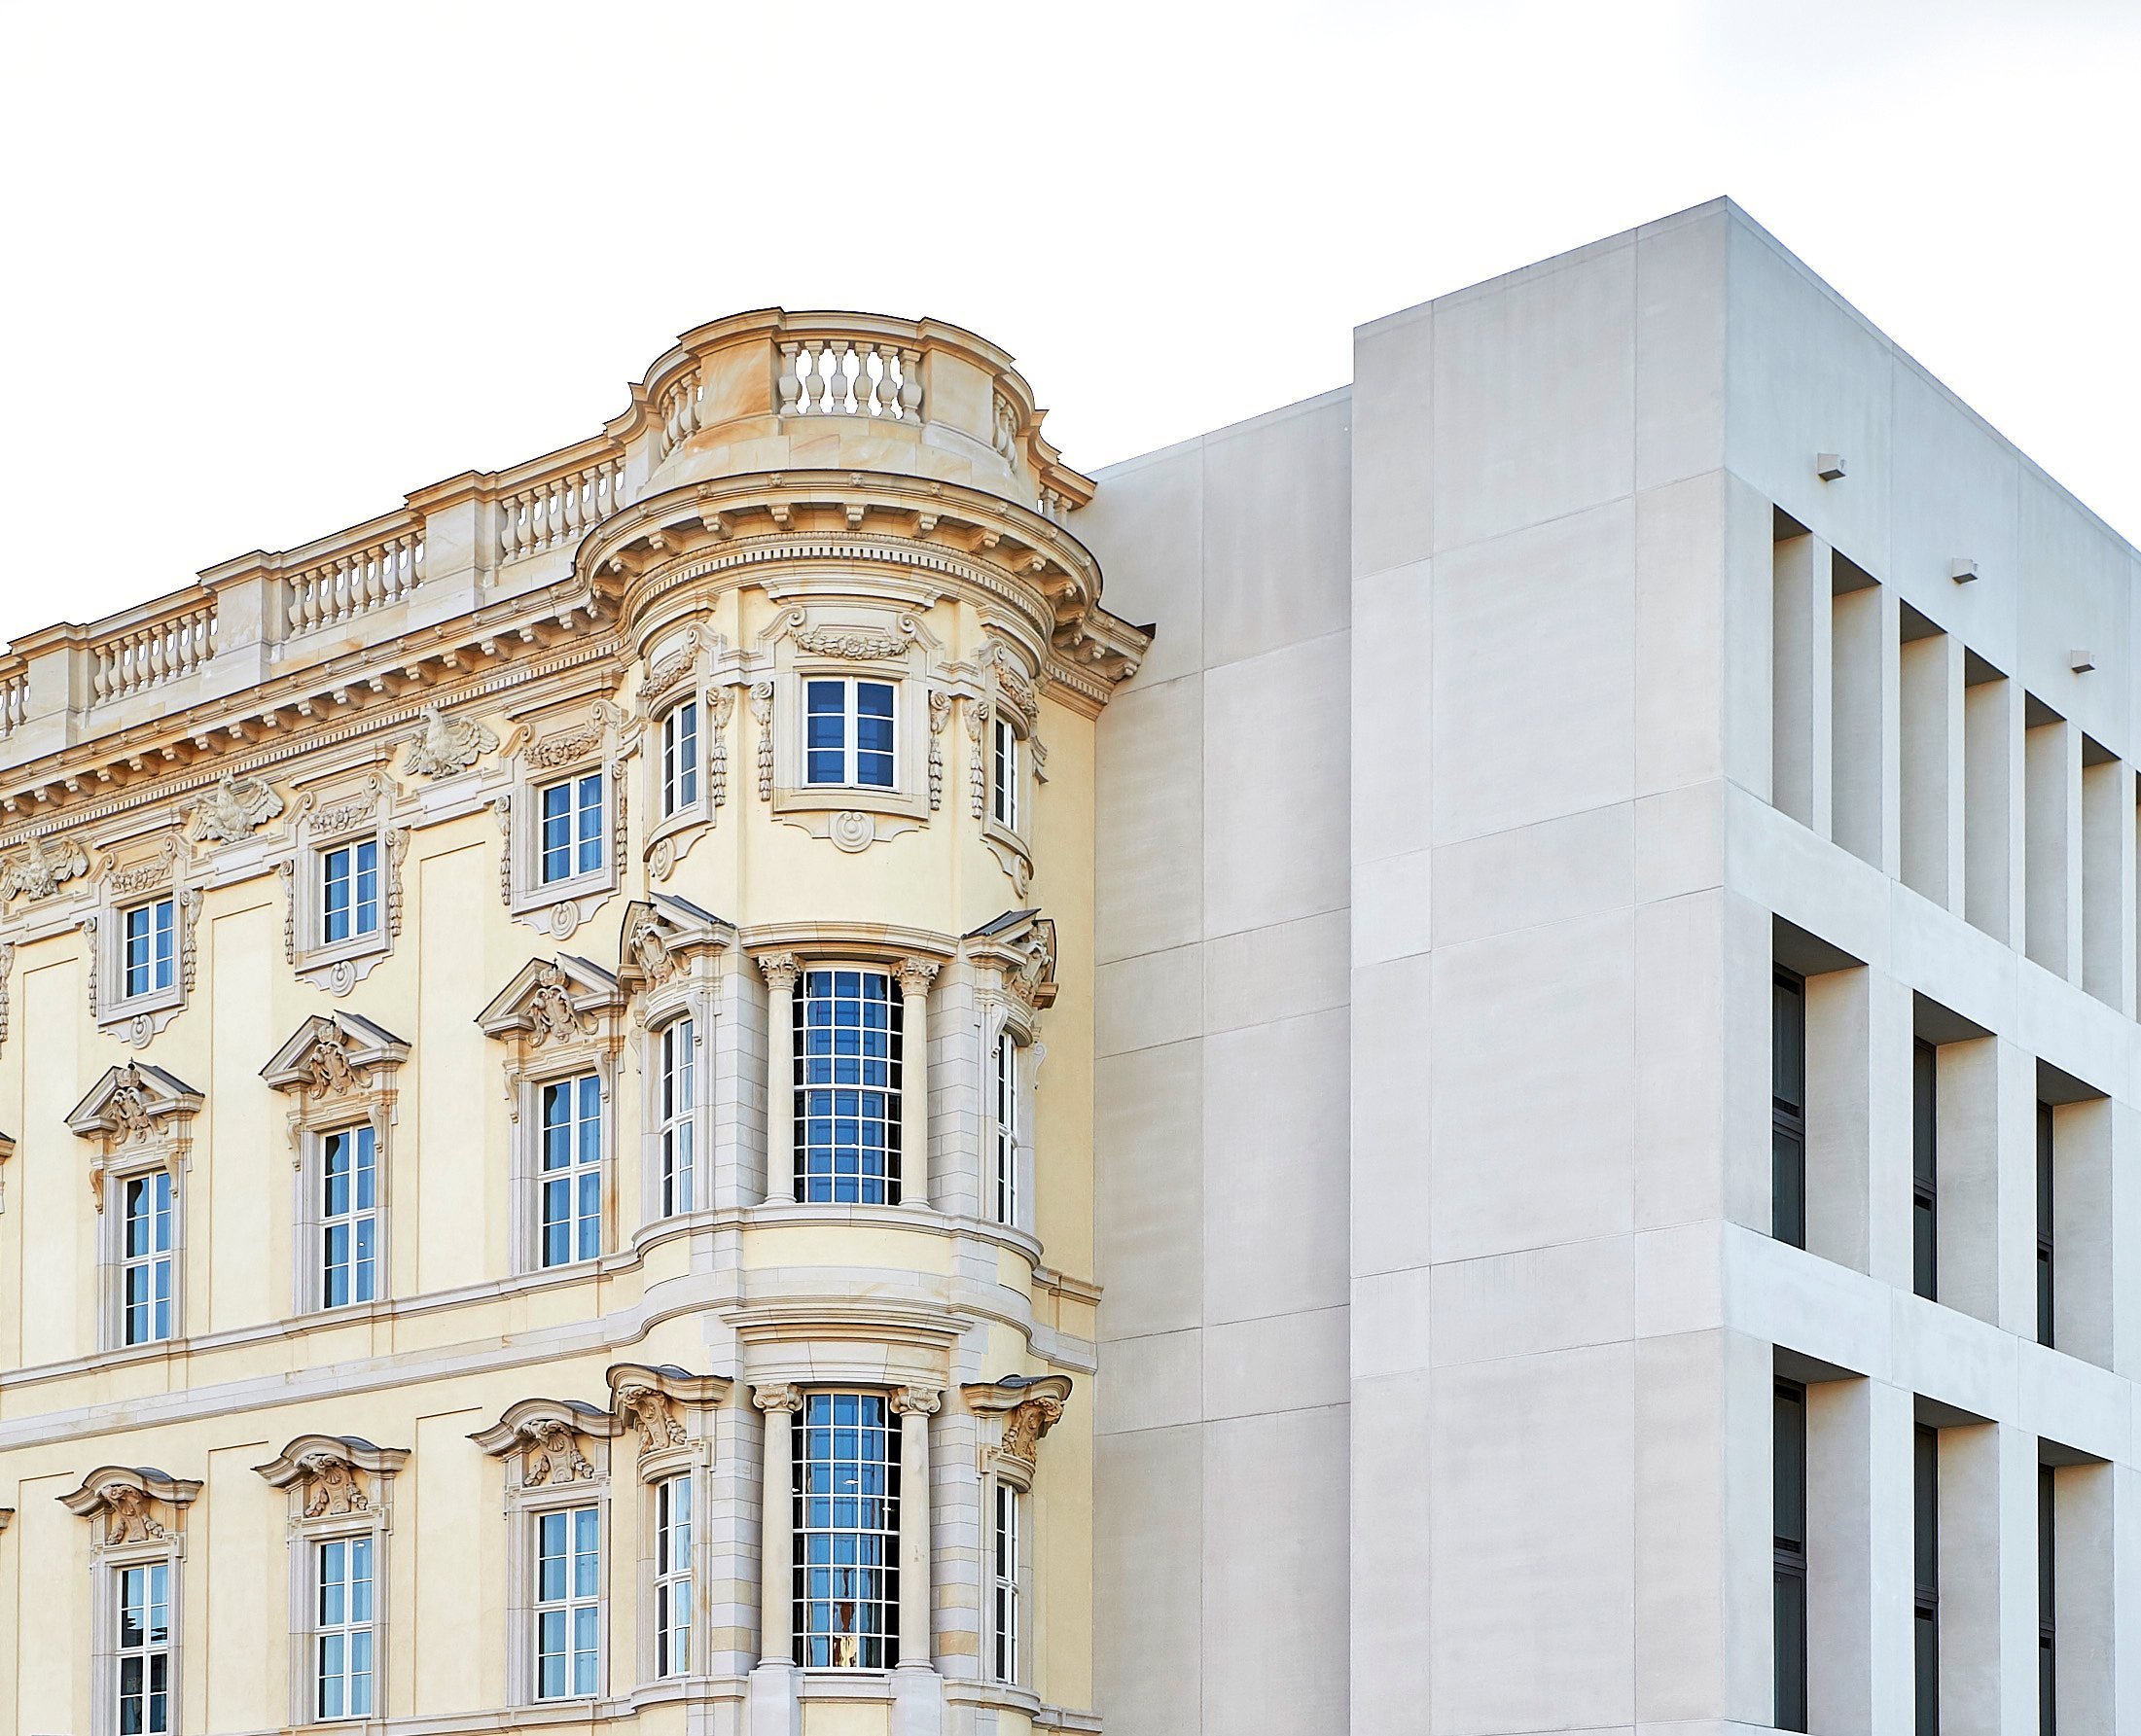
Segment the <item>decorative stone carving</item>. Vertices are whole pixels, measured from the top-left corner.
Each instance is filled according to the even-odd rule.
[[[864,851],[876,839],[876,829],[874,817],[865,811],[843,810],[833,814],[828,826],[828,835],[833,843],[844,853],[855,854]]]
[[[614,1437],[626,1426],[609,1412],[576,1400],[524,1399],[508,1408],[498,1423],[469,1437],[491,1456],[518,1455],[520,1487],[534,1488],[593,1479],[600,1474],[583,1441]]]
[[[297,1091],[309,1098],[339,1097],[370,1092],[375,1084],[375,1071],[396,1067],[410,1054],[410,1044],[355,1013],[340,1011],[307,1018],[261,1071],[263,1079],[276,1090]]]
[[[227,771],[194,805],[191,815],[196,836],[202,841],[232,842],[244,838],[284,812],[284,801],[265,779]]]
[[[726,688],[716,690],[708,695],[706,706],[709,760],[707,770],[710,808],[718,810],[725,803],[728,772],[728,753],[726,741],[726,726],[733,706],[733,693]]]
[[[594,1477],[594,1466],[582,1451],[576,1432],[556,1419],[539,1419],[520,1424],[519,1435],[525,1444],[522,1483],[528,1487]]]
[[[37,901],[54,895],[61,886],[88,873],[91,863],[80,843],[70,839],[54,842],[42,838],[31,838],[20,854],[0,863],[0,903],[19,896]]]
[[[147,1063],[128,1063],[109,1068],[66,1118],[70,1132],[97,1143],[99,1157],[89,1168],[89,1183],[97,1211],[104,1210],[103,1180],[106,1167],[131,1148],[164,1140],[161,1161],[176,1183],[190,1143],[189,1125],[204,1100],[199,1093],[166,1071]]]
[[[600,699],[593,701],[588,722],[538,738],[525,748],[522,758],[528,767],[541,771],[554,770],[568,765],[596,752],[600,748],[609,725],[622,720],[614,707]]]
[[[769,989],[775,992],[793,992],[801,972],[800,962],[795,954],[788,952],[776,952],[759,955],[757,962]]]
[[[77,1489],[57,1498],[77,1516],[101,1521],[101,1544],[106,1547],[121,1547],[168,1541],[179,1512],[196,1498],[202,1486],[198,1481],[174,1478],[153,1468],[104,1466],[91,1472]]]
[[[699,648],[699,629],[696,623],[686,627],[676,647],[650,667],[639,695],[643,707],[657,703],[673,688],[685,680],[695,667]]]
[[[752,714],[760,726],[757,747],[757,783],[759,799],[763,802],[771,801],[774,758],[772,731],[773,685],[769,682],[758,682],[749,689],[749,701]]]
[[[477,1019],[487,1036],[516,1041],[518,1066],[532,1065],[532,1053],[553,1045],[613,1056],[623,1042],[626,993],[618,976],[577,955],[560,954],[552,959],[531,959]]]
[[[1053,1006],[1057,989],[1054,978],[1056,944],[1055,923],[1029,909],[1007,911],[967,938],[969,955],[978,963],[992,966],[1002,973],[1006,988],[1017,1004],[1033,1013]]]
[[[482,755],[498,747],[498,736],[479,720],[468,716],[446,717],[439,706],[433,705],[424,709],[420,729],[408,748],[403,768],[411,775],[422,775],[435,779],[468,770]]]
[[[1063,1414],[1071,1390],[1071,1381],[1063,1375],[1031,1376],[1016,1374],[995,1382],[963,1386],[962,1393],[969,1409],[979,1415],[1000,1415],[1004,1419],[1000,1441],[994,1449],[984,1449],[984,1461],[992,1462],[998,1473],[1018,1486],[1028,1486],[1036,1468],[1039,1443]]]
[[[640,1456],[661,1454],[686,1445],[692,1436],[684,1415],[696,1408],[720,1403],[731,1384],[721,1377],[694,1375],[674,1364],[613,1364],[604,1376],[610,1389],[613,1433],[636,1432]]]
[[[325,1451],[305,1454],[300,1462],[309,1477],[309,1492],[303,1510],[306,1518],[337,1517],[369,1510],[370,1501],[356,1471],[346,1458]]]
[[[539,1047],[553,1038],[591,1034],[594,1028],[593,1018],[574,1010],[564,972],[553,964],[543,968],[528,1000],[527,1010],[531,1041]]]
[[[752,1387],[752,1402],[761,1412],[769,1413],[781,1412],[796,1413],[803,1408],[803,1397],[800,1387],[792,1382],[772,1385],[757,1386]]]
[[[9,998],[9,985],[16,954],[16,943],[11,941],[0,942],[0,1046],[4,1046],[8,1031],[10,1007]]]
[[[360,1437],[306,1435],[292,1440],[275,1460],[253,1469],[275,1488],[298,1491],[296,1517],[303,1521],[338,1521],[372,1515],[379,1510],[381,1486],[401,1469],[409,1456],[406,1450],[380,1448]]]
[[[904,995],[910,996],[926,995],[939,974],[940,966],[936,962],[910,957],[900,961],[896,974]]]
[[[908,649],[907,644],[890,636],[863,631],[827,628],[804,628],[794,633],[793,640],[798,649],[808,654],[857,660],[882,659],[902,655]]]
[[[985,700],[970,697],[966,703],[966,724],[970,744],[970,801],[972,817],[980,821],[987,813],[988,758],[986,738],[991,708]]]
[[[930,739],[928,757],[928,782],[929,805],[932,812],[941,810],[944,773],[943,736],[948,721],[952,704],[950,694],[933,689],[928,694]]]
[[[730,925],[685,900],[666,894],[655,894],[649,901],[635,901],[626,907],[619,980],[636,991],[660,989],[684,973],[692,956],[733,944],[734,932]]]
[[[898,1388],[891,1394],[890,1408],[896,1415],[914,1414],[931,1417],[941,1411],[942,1394],[936,1389],[913,1386]]]

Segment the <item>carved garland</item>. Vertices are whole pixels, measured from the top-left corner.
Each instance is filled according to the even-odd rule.
[[[770,802],[773,779],[773,738],[772,731],[773,685],[768,681],[755,683],[749,690],[749,705],[760,729],[757,747],[757,778],[758,797],[763,802]]]
[[[928,762],[928,783],[929,806],[932,812],[941,810],[944,775],[943,738],[950,714],[952,701],[950,695],[933,689],[928,694],[930,739]]]

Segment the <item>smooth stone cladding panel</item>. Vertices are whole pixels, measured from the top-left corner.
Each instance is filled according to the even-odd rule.
[[[1840,1734],[1908,1729],[1912,1718],[1911,1425],[1940,1429],[1944,1730],[2034,1729],[2038,1657],[2036,1474],[2054,1468],[2061,1727],[2141,1724],[2141,1221],[2134,766],[2141,759],[2133,610],[2141,558],[1738,210],[1719,200],[1361,327],[1350,388],[1112,468],[1083,524],[1121,609],[1160,628],[1146,667],[1098,726],[1098,1270],[1105,1286],[1097,1449],[1098,1702],[1114,1732],[1507,1732],[1766,1727],[1773,1720],[1771,1406],[1777,1377],[1808,1382],[1813,1728]],[[1810,972],[1809,1253],[1770,1237],[1771,965]],[[1911,1293],[1912,1036],[1941,1045],[1942,1301]],[[2034,1116],[2043,1097],[2061,1130],[2061,1350],[2035,1342]],[[1829,553],[1807,653],[1774,636],[1789,567]],[[1789,762],[1801,815],[1772,806],[1772,768]]]

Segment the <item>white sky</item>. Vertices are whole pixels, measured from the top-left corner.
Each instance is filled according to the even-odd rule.
[[[593,432],[678,332],[724,312],[776,303],[943,317],[975,328],[1017,354],[1068,460],[1088,470],[1342,382],[1353,324],[1727,192],[2084,500],[2141,541],[2141,257],[2133,91],[2141,69],[2141,8],[2126,0],[1579,0],[1076,4],[83,4],[0,0],[0,461],[10,524],[0,574],[0,637],[127,607],[233,553],[290,547],[397,506],[406,491],[465,469],[494,469]]]

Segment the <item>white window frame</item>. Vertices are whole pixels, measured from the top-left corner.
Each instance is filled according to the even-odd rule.
[[[529,1194],[527,1208],[532,1235],[528,1270],[551,1273],[598,1261],[611,1243],[612,1142],[609,1077],[604,1067],[585,1056],[568,1068],[547,1071],[526,1081],[532,1114],[532,1143],[524,1185]],[[572,1252],[569,1259],[547,1261],[546,1196],[552,1185],[560,1180],[568,1183]],[[572,1157],[560,1171],[546,1168],[550,1129],[545,1111],[553,1090],[569,1087]],[[581,1253],[579,1201],[583,1183],[589,1175],[594,1179],[597,1200],[593,1253]],[[582,1159],[584,1114],[591,1085],[596,1153],[591,1163]]]
[[[559,940],[568,938],[619,888],[627,828],[627,793],[621,735],[624,715],[606,700],[596,699],[574,722],[551,716],[549,733],[536,734],[539,723],[524,720],[510,738],[513,786],[492,803],[505,831],[501,878],[506,904],[513,919]],[[555,879],[544,879],[544,811],[546,791],[570,786],[570,871]],[[583,867],[579,793],[586,778],[601,778],[602,798],[595,863]]]
[[[813,792],[864,792],[884,797],[901,794],[901,682],[883,675],[812,671],[800,678],[803,704],[799,720],[803,734],[799,744],[801,786]],[[863,755],[861,694],[865,688],[884,691],[887,708],[884,714],[871,714],[874,721],[880,715],[892,726],[889,750],[868,749],[873,759],[881,758],[889,762],[890,778],[888,782],[865,781],[860,775]],[[810,746],[811,719],[834,714],[813,711],[814,689],[838,686],[841,691],[841,739],[838,750]],[[811,755],[838,752],[840,757],[840,776],[819,780],[812,775]]]
[[[883,1625],[878,1630],[880,1648],[904,1658],[906,1638],[900,1632],[899,1570],[901,1563],[901,1528],[908,1492],[903,1486],[893,1499],[890,1528],[880,1531],[866,1527],[813,1526],[813,1511],[806,1482],[814,1402],[852,1398],[882,1405],[882,1424],[855,1426],[873,1428],[884,1437],[888,1482],[897,1480],[902,1467],[903,1418],[893,1409],[893,1394],[864,1386],[804,1387],[802,1407],[791,1420],[792,1487],[800,1497],[801,1521],[792,1519],[791,1555],[793,1583],[791,1602],[791,1642],[794,1663],[811,1671],[878,1672],[892,1667],[886,1656],[874,1663],[863,1660],[859,1643],[855,1658],[839,1662],[839,1635],[830,1635],[825,1663],[812,1660],[808,1617],[810,1604],[845,1600],[813,1598],[807,1540],[813,1532],[879,1537],[883,1560],[874,1566],[889,1578],[893,1594],[877,1601]],[[837,1420],[828,1428],[839,1431]]]
[[[696,691],[667,708],[660,718],[660,820],[668,821],[696,810],[705,771],[702,756],[702,714]]]
[[[180,1736],[184,1727],[185,1657],[184,1594],[185,1514],[201,1490],[200,1482],[169,1478],[154,1470],[106,1466],[92,1472],[78,1489],[60,1498],[70,1511],[90,1523],[90,1729],[98,1736],[118,1736],[122,1647],[118,1645],[123,1575],[131,1569],[165,1569],[167,1623],[166,1725],[161,1736]],[[115,1485],[141,1498],[140,1516],[151,1523],[131,1523],[103,1498]]]
[[[369,1118],[358,1118],[320,1128],[305,1137],[308,1148],[307,1181],[310,1208],[305,1221],[310,1268],[310,1290],[305,1299],[309,1309],[323,1312],[369,1307],[386,1299],[385,1222],[383,1146],[377,1126]],[[352,1147],[349,1210],[338,1217],[329,1217],[326,1200],[329,1148],[338,1139],[348,1139]],[[327,1244],[336,1222],[346,1222],[350,1234],[349,1295],[339,1303],[329,1297]],[[370,1220],[373,1292],[369,1297],[356,1294],[357,1270],[356,1246],[358,1223]],[[358,1206],[354,1148],[364,1143],[371,1147],[373,1200],[369,1208]]]
[[[142,1061],[110,1069],[68,1116],[67,1126],[79,1137],[94,1142],[96,1152],[89,1177],[97,1211],[98,1348],[106,1353],[126,1353],[148,1344],[174,1344],[186,1336],[188,1172],[192,1119],[203,1104],[200,1095],[165,1071]],[[125,1196],[128,1184],[159,1172],[167,1177],[169,1188],[170,1331],[166,1338],[125,1342]]]
[[[286,896],[285,958],[302,979],[338,997],[346,994],[391,953],[400,929],[404,863],[411,836],[410,828],[394,826],[394,789],[386,776],[374,771],[355,784],[345,781],[305,792],[298,800],[292,828],[292,852],[279,866]],[[343,850],[350,853],[350,931],[331,939],[327,891],[331,859]],[[356,928],[357,851],[368,847],[373,855],[373,923],[368,929]]]
[[[748,726],[755,730],[760,800],[769,801],[773,817],[852,853],[928,823],[946,790],[942,704],[944,649],[917,615],[884,607],[852,607],[832,611],[794,610],[781,620],[770,635],[769,655],[751,669]],[[890,786],[856,784],[855,706],[858,682],[887,686],[892,691],[892,781]],[[818,681],[844,682],[841,781],[813,784],[807,780],[808,686]],[[752,751],[752,740],[738,743],[739,758]]]
[[[1026,1158],[1020,1136],[1024,1120],[1024,1068],[1020,1060],[1021,1043],[1007,1022],[997,1033],[991,1071],[992,1173],[988,1180],[994,1222],[1017,1228],[1025,1218],[1026,1189],[1021,1184]]]
[[[318,848],[313,853],[313,867],[319,877],[318,892],[322,946],[337,946],[375,937],[384,923],[382,854],[376,837],[361,837]],[[341,914],[346,921],[342,934],[331,933],[338,913],[335,890],[339,878],[343,888]],[[344,866],[339,877],[336,871],[338,861]],[[370,881],[369,900],[364,890],[367,877]]]
[[[791,1051],[799,1077],[787,1095],[785,1110],[795,1126],[792,1149],[795,1183],[803,1204],[898,1206],[913,1191],[910,1165],[927,1160],[906,1151],[906,1091],[917,1082],[926,1090],[926,1075],[917,1079],[917,1068],[910,1058],[911,1048],[900,965],[895,961],[829,955],[802,960],[791,999]],[[881,1087],[844,1084],[839,1081],[814,1083],[802,1077],[809,1058],[805,1051],[811,977],[842,973],[881,977],[886,985],[887,1032],[895,1040],[898,1084]],[[886,1153],[896,1161],[881,1180],[883,1199],[865,1200],[859,1147],[855,1200],[839,1199],[839,1169],[836,1165],[829,1178],[828,1199],[812,1198],[805,1105],[809,1091],[859,1089],[884,1093],[890,1100],[881,1120],[887,1135]]]
[[[137,1657],[141,1664],[142,1736],[176,1736],[179,1722],[175,1691],[177,1671],[176,1619],[177,1564],[166,1556],[111,1564],[104,1570],[109,1577],[110,1662],[109,1693],[114,1736],[125,1726],[124,1709],[128,1698],[125,1683],[126,1664]],[[123,1626],[127,1604],[127,1579],[134,1575],[142,1576],[144,1609],[150,1612],[160,1606],[154,1595],[158,1575],[162,1577],[164,1623],[161,1646],[152,1644],[153,1629],[145,1625],[142,1645],[126,1646]],[[163,1721],[161,1728],[150,1721],[150,1708],[156,1696],[151,1684],[156,1660],[163,1662]]]
[[[311,1575],[305,1683],[309,1723],[369,1721],[380,1716],[379,1601],[382,1560],[377,1538],[369,1529],[337,1535],[309,1537],[306,1541]],[[330,1550],[344,1551],[344,1618],[331,1626],[324,1610],[327,1587],[326,1558]],[[339,1673],[344,1696],[344,1710],[329,1714],[320,1704],[329,1676],[323,1660],[329,1638],[339,1638],[343,1645],[343,1666]],[[358,1583],[368,1587],[368,1617],[359,1621],[351,1606]],[[365,1682],[367,1704],[360,1710],[347,1705],[351,1687],[360,1675]],[[360,1639],[368,1642],[369,1667],[360,1673],[351,1663]],[[358,1552],[365,1556],[366,1572],[361,1582],[353,1571]]]
[[[175,989],[178,978],[178,918],[175,893],[167,893],[121,906],[118,911],[120,961],[119,1002],[138,1004]],[[136,928],[140,930],[142,981],[135,983]]]
[[[187,1006],[196,975],[197,923],[202,902],[200,890],[185,881],[186,851],[175,834],[165,833],[153,856],[99,869],[95,906],[81,918],[89,949],[88,991],[90,1011],[98,1027],[143,1048]],[[150,977],[145,985],[129,993],[127,930],[132,917],[169,905],[169,976],[160,984],[156,979],[155,920],[150,917]]]
[[[598,764],[534,785],[535,807],[535,883],[545,891],[553,893],[599,874],[610,850],[608,820],[612,792],[606,769]],[[555,818],[563,819],[566,833],[562,844],[553,846],[550,833]],[[554,848],[565,858],[562,871],[553,874],[550,863]],[[562,793],[562,815],[553,816],[551,797]],[[587,825],[590,810],[595,824],[591,832]]]
[[[619,1364],[607,1369],[613,1414],[618,1420],[621,1441],[635,1445],[639,1485],[637,1585],[638,1678],[641,1684],[671,1686],[686,1678],[707,1676],[713,1635],[697,1613],[715,1582],[711,1506],[719,1407],[732,1383],[722,1377],[691,1375],[672,1365]],[[660,1551],[660,1488],[677,1480],[689,1484],[692,1514],[689,1553],[683,1566],[664,1572]],[[661,1586],[688,1580],[693,1590],[684,1609],[688,1663],[685,1672],[668,1675],[660,1644]]]
[[[179,1191],[175,1178],[161,1162],[151,1162],[109,1174],[110,1207],[116,1237],[113,1260],[115,1282],[113,1348],[129,1349],[175,1341],[180,1335],[182,1288],[179,1255]],[[151,1203],[146,1214],[153,1245],[160,1218],[164,1243],[137,1256],[130,1249],[133,1219],[128,1200],[137,1188],[147,1189]],[[149,1329],[137,1338],[128,1335],[128,1320],[133,1311],[129,1280],[136,1269],[151,1273],[149,1292]],[[155,1331],[157,1307],[155,1274],[161,1268],[165,1331]]]
[[[991,725],[992,745],[991,816],[995,824],[1015,834],[1022,834],[1021,767],[1022,754],[1021,732],[1005,714],[1004,706],[994,707]]]
[[[529,1647],[532,1671],[527,1690],[529,1705],[543,1705],[600,1698],[603,1693],[603,1634],[607,1608],[604,1522],[604,1505],[592,1498],[532,1508],[525,1518],[529,1531]],[[546,1692],[544,1632],[547,1620],[554,1615],[563,1617],[565,1645],[561,1655],[566,1678],[562,1692]],[[546,1538],[555,1526],[565,1566],[563,1590],[556,1597],[545,1597]],[[585,1650],[578,1645],[581,1613],[590,1616],[594,1642],[589,1660],[591,1682],[580,1686],[579,1666]],[[580,1563],[591,1556],[591,1589],[582,1591],[579,1582]]]
[[[992,1680],[1011,1686],[1023,1685],[1025,1675],[1025,1641],[1030,1624],[1026,1618],[1025,1493],[1007,1480],[994,1476],[990,1480],[990,1660]]]
[[[649,1155],[652,1166],[649,1222],[687,1215],[707,1208],[703,1129],[705,1117],[707,1040],[696,1007],[687,1006],[649,1028]],[[672,1086],[680,1081],[685,1102],[678,1106]]]
[[[608,1692],[613,1552],[616,1546],[611,1481],[612,1438],[623,1428],[611,1413],[575,1401],[526,1399],[510,1406],[497,1424],[471,1436],[485,1452],[504,1460],[507,1547],[506,1653],[509,1703],[517,1707],[558,1706],[603,1699]],[[540,1696],[538,1621],[546,1601],[538,1599],[539,1527],[544,1515],[586,1506],[594,1507],[597,1543],[595,1684],[592,1693]]]
[[[653,1547],[650,1635],[654,1647],[650,1680],[670,1680],[693,1675],[699,1664],[696,1613],[696,1557],[701,1532],[697,1481],[690,1468],[655,1479],[648,1485],[651,1498],[649,1520]],[[674,1496],[681,1490],[685,1508],[680,1548]],[[674,1654],[679,1641],[684,1652],[680,1663]]]

